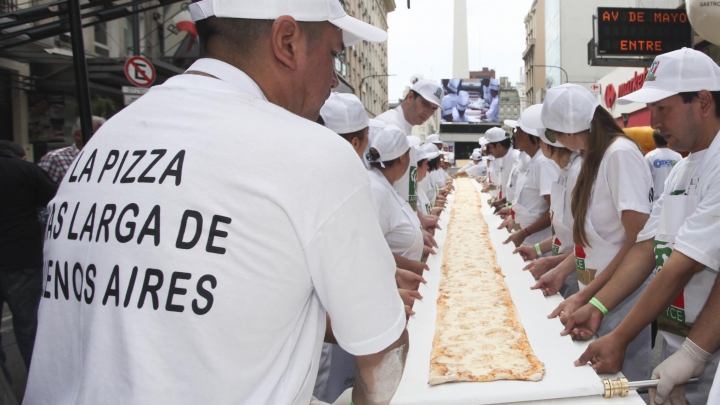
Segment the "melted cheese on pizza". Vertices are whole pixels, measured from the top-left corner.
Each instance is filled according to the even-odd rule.
[[[429,385],[455,381],[489,381],[507,379],[539,381],[544,373],[544,365],[534,356],[503,277],[497,264],[496,255],[489,238],[488,227],[481,214],[481,199],[470,179],[459,179],[451,214],[446,241],[437,304],[438,310],[435,336],[432,349]]]

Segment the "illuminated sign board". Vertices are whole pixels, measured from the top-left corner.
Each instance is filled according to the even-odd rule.
[[[690,22],[685,11],[676,9],[620,8],[606,8],[600,7],[598,11],[598,54],[631,56],[656,55],[680,49],[684,47],[692,47],[692,34]]]

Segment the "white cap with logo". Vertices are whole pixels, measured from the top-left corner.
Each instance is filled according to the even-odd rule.
[[[542,141],[549,145],[560,148],[565,148],[560,142],[550,142],[548,138],[545,135],[545,129],[543,126],[541,114],[542,114],[543,104],[537,104],[526,108],[521,117],[522,122],[521,122],[523,130],[527,133],[538,136],[542,139]],[[532,129],[535,134],[525,129]]]
[[[600,105],[596,97],[589,92],[585,87],[575,84],[570,83],[561,85],[548,89],[541,113],[542,127],[547,128],[562,133],[576,133],[589,130],[591,126],[591,122],[596,110]]]
[[[444,93],[443,89],[437,81],[428,79],[418,80],[412,87],[411,90],[421,95],[424,99],[433,104],[441,108],[441,101],[443,97]]]
[[[452,97],[451,95],[447,95],[442,99],[441,104],[442,111],[441,114],[443,117],[453,115],[453,110],[457,104],[456,101],[456,97]]]
[[[347,134],[355,132],[371,126],[381,128],[386,125],[381,121],[373,119],[369,119],[363,104],[355,95],[343,93],[332,93],[319,112],[323,119],[325,126],[338,134]]]
[[[382,162],[391,161],[405,154],[410,148],[408,140],[403,130],[395,125],[391,124],[375,132],[368,149],[375,149],[379,155],[378,159],[373,159],[368,152],[367,160],[371,163],[380,163],[383,168]]]
[[[506,132],[502,129],[498,127],[494,127],[486,131],[485,136],[487,143],[493,143],[500,142],[504,140],[509,138]]]
[[[694,92],[702,90],[713,91],[720,91],[720,66],[704,53],[693,49],[683,48],[678,50],[659,55],[654,60],[649,70],[642,88],[617,100],[618,104],[623,105],[635,102],[644,103],[653,103],[682,92]]]
[[[258,19],[273,20],[286,15],[303,22],[318,22],[327,21],[343,30],[344,46],[351,46],[363,41],[376,42],[385,42],[388,34],[383,30],[347,15],[338,0],[201,0],[188,6],[193,21],[198,21],[213,16],[221,18]]]

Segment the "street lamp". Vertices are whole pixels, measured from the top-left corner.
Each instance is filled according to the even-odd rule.
[[[567,73],[563,68],[559,66],[547,65],[531,65],[531,67],[544,67],[557,68],[561,70],[565,73],[566,79],[566,83],[570,82],[569,81],[569,77]]]
[[[364,82],[366,79],[378,77],[387,77],[396,76],[396,74],[379,74],[375,75],[370,75],[362,78],[359,87],[360,95],[361,101],[362,99],[362,90]]]

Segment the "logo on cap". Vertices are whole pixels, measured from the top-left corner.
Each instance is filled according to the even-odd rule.
[[[656,79],[656,72],[658,68],[659,64],[659,60],[654,60],[649,70],[646,78],[645,81],[655,81]]]
[[[434,94],[436,97],[440,98],[442,94],[442,88],[438,87]]]

